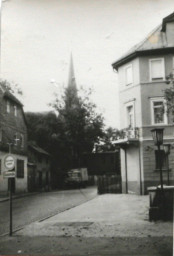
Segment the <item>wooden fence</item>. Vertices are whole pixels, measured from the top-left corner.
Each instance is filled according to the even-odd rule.
[[[102,175],[104,176],[98,176],[97,186],[98,188],[98,194],[111,193],[121,193],[122,189],[121,188],[121,176],[119,175],[110,175],[112,176],[106,175]]]

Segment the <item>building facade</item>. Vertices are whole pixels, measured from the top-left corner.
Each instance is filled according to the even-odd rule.
[[[4,193],[4,194],[8,193],[9,185],[8,178],[5,178],[3,172],[7,171],[4,164],[4,160],[7,154],[11,154],[15,160],[15,171],[16,173],[15,178],[12,179],[12,189],[14,193],[23,192],[27,192],[27,127],[22,105],[20,101],[12,94],[2,86],[0,88],[0,193]]]
[[[46,151],[36,145],[37,144],[30,143],[28,145],[28,189],[30,192],[40,190],[40,191],[44,190],[46,191],[50,190],[50,155]]]
[[[152,129],[158,127],[164,128],[164,143],[170,144],[174,144],[174,119],[171,115],[167,115],[166,106],[164,96],[164,90],[172,86],[166,83],[166,76],[173,72],[174,68],[174,12],[172,14],[163,19],[161,25],[153,31],[150,35],[137,45],[121,58],[112,64],[113,68],[118,72],[119,84],[119,91],[121,116],[120,123],[122,131],[122,135],[115,143],[119,145],[121,149],[121,161],[122,183],[123,192],[128,193],[147,194],[147,187],[160,184],[159,164],[157,160],[157,156],[151,132]],[[170,169],[169,175],[170,177],[170,184],[174,184],[174,150],[171,146],[171,152],[169,156],[164,154],[163,171],[163,176],[164,184],[167,184],[168,169]],[[167,164],[169,159],[169,165]]]

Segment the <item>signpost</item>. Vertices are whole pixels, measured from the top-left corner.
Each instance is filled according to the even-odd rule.
[[[15,160],[13,156],[11,155],[7,155],[4,160],[5,167],[9,170],[12,170],[14,168],[15,164]]]
[[[15,164],[15,160],[13,156],[9,154],[5,157],[4,162],[4,164],[7,170],[3,174],[4,178],[9,178],[9,182],[10,198],[10,230],[9,235],[12,236],[12,178],[16,177],[15,176],[15,170],[14,172]]]

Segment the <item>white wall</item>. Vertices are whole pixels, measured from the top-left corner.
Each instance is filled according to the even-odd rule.
[[[15,160],[19,159],[20,160],[24,160],[24,178],[15,178],[15,182],[16,192],[27,192],[28,184],[28,177],[27,172],[28,174],[27,167],[27,156],[18,155],[14,154],[10,154],[15,158]],[[3,172],[7,171],[7,169],[5,167],[4,162],[5,156],[8,154],[5,152],[0,151],[0,155],[1,163],[2,167],[0,177],[0,192],[7,192],[8,190],[8,179],[3,177]],[[17,160],[16,162],[15,169],[17,168]]]

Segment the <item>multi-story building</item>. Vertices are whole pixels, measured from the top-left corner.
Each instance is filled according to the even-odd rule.
[[[161,25],[154,30],[151,34],[122,57],[112,64],[113,68],[118,72],[119,84],[120,109],[121,115],[120,121],[121,129],[123,129],[123,136],[116,143],[120,145],[121,149],[121,161],[122,183],[123,192],[131,192],[139,194],[143,194],[147,193],[147,187],[160,184],[159,164],[151,132],[152,129],[158,127],[164,128],[164,143],[172,144],[174,141],[174,119],[171,115],[167,115],[165,104],[164,89],[171,87],[166,82],[166,76],[174,70],[174,12],[172,14],[164,18]],[[170,184],[174,184],[174,151],[171,147],[171,152],[169,156],[170,180]],[[167,184],[167,178],[168,168],[167,161],[168,155],[164,154],[163,173],[164,184]]]
[[[12,94],[2,86],[0,86],[0,193],[8,193],[8,178],[5,178],[3,174],[6,170],[4,162],[5,156],[10,152],[13,157],[14,157],[15,161],[15,169],[16,173],[15,178],[12,178],[12,186],[13,192],[27,192],[27,129],[25,117],[23,110],[23,107],[20,101]]]

